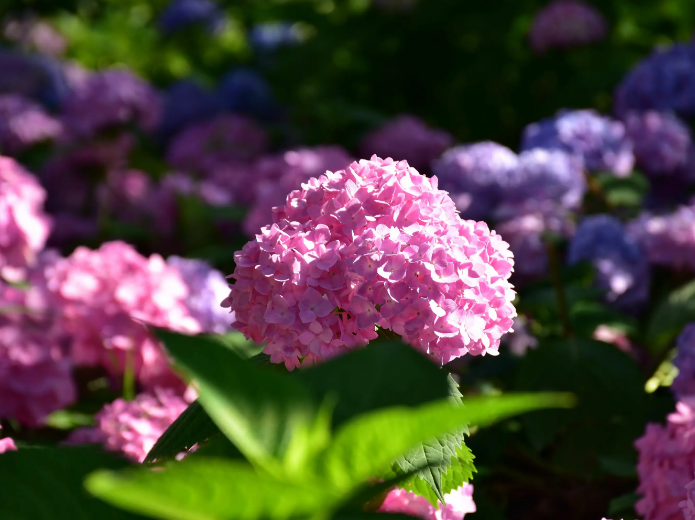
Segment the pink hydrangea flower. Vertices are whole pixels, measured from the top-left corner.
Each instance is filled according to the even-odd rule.
[[[187,407],[189,403],[170,389],[154,388],[151,393],[141,393],[132,401],[118,399],[104,407],[95,417],[97,426],[75,430],[67,441],[68,444],[103,444],[107,450],[120,452],[133,461],[141,463],[159,438]]]
[[[643,497],[635,504],[635,511],[646,520],[681,520],[684,516],[678,504],[683,501],[687,486],[695,473],[695,397],[686,397],[676,404],[676,412],[668,415],[666,425],[648,424],[644,435],[634,443],[639,453],[639,460],[637,468],[640,480],[638,491]]]
[[[14,277],[14,270],[22,269],[33,262],[38,251],[43,248],[50,230],[50,220],[43,210],[43,205],[46,195],[45,191],[34,177],[21,167],[17,162],[10,158],[0,156],[0,272],[6,277]],[[13,271],[11,276],[8,271]]]
[[[684,520],[695,520],[695,479],[686,485],[686,499],[680,502],[678,506],[682,509]]]
[[[62,132],[62,126],[60,122],[46,113],[40,105],[20,95],[14,94],[0,95],[0,149],[4,153],[15,155],[36,144],[52,140],[60,136]]]
[[[52,310],[36,288],[26,291],[14,288],[3,283],[0,288],[0,418],[12,418],[30,427],[37,427],[52,412],[70,405],[76,398],[76,391],[72,377],[72,364],[69,356],[70,338],[59,327],[59,323],[51,316]]]
[[[130,357],[138,381],[147,388],[158,386],[183,387],[178,378],[170,369],[161,344],[147,331],[146,324],[189,333],[200,333],[200,324],[191,316],[186,304],[189,291],[178,270],[170,266],[157,254],[144,258],[130,245],[118,241],[105,243],[96,251],[79,246],[70,257],[56,260],[45,268],[46,285],[63,311],[64,327],[76,337],[72,353],[75,364],[90,365],[103,365],[114,377],[123,374]]]
[[[244,222],[244,230],[248,236],[255,236],[262,227],[273,222],[273,208],[284,205],[288,194],[292,191],[300,188],[302,182],[306,182],[313,177],[317,177],[327,171],[335,171],[343,169],[350,164],[353,160],[344,149],[338,146],[321,146],[314,148],[305,148],[287,151],[282,153],[260,159],[255,166],[255,177],[261,179],[256,186],[256,193],[254,203]]]
[[[473,497],[473,486],[465,482],[462,486],[444,495],[446,506],[440,503],[437,509],[425,498],[408,491],[396,488],[390,491],[378,511],[387,513],[400,513],[420,518],[424,520],[462,520],[466,514],[476,512],[476,507]]]
[[[0,438],[0,454],[4,453],[8,451],[14,451],[18,450],[12,438],[6,437],[8,438]],[[1,425],[0,427],[0,431],[2,429]]]
[[[550,3],[538,12],[534,18],[529,34],[530,45],[536,52],[543,53],[550,49],[565,49],[587,45],[603,40],[608,32],[608,25],[603,15],[592,6],[582,1],[574,0],[557,0]]]
[[[432,161],[437,158],[449,147],[453,144],[453,137],[445,131],[428,127],[423,121],[413,115],[400,115],[365,136],[360,145],[360,155],[368,157],[375,154],[381,157],[403,158],[413,167],[423,171],[429,170]]]
[[[508,280],[513,268],[513,259],[506,243],[483,222],[461,220],[450,197],[437,188],[437,180],[420,175],[404,161],[374,158],[353,163],[346,169],[313,178],[288,196],[286,205],[275,210],[276,224],[265,226],[257,237],[236,254],[235,284],[224,304],[236,312],[232,325],[258,344],[268,340],[265,351],[274,363],[284,362],[289,370],[299,366],[303,359],[321,360],[364,345],[377,337],[376,326],[393,331],[441,364],[465,354],[496,354],[501,336],[511,328],[516,311],[511,303],[515,294]]]

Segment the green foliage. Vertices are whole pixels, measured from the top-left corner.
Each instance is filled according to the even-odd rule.
[[[646,328],[646,345],[652,352],[659,353],[671,343],[688,322],[695,320],[695,281],[692,281],[670,293],[665,300],[658,305],[652,314]]]

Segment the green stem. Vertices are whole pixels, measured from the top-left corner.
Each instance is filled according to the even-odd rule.
[[[132,401],[135,397],[135,380],[134,357],[133,349],[126,350],[126,358],[123,379],[123,399],[126,401]]]

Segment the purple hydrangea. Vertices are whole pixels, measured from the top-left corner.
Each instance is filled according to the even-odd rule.
[[[526,317],[522,315],[514,318],[513,321],[513,330],[502,337],[502,342],[508,345],[513,354],[520,357],[525,356],[529,349],[534,349],[538,347],[538,339],[531,334],[528,327],[528,321]]]
[[[15,155],[37,144],[55,139],[61,135],[62,129],[61,123],[45,112],[41,106],[20,95],[12,94],[0,95],[0,151],[7,155]]]
[[[537,148],[560,150],[574,154],[581,158],[588,171],[609,171],[618,176],[626,176],[630,174],[634,163],[632,144],[627,137],[623,123],[600,115],[592,110],[561,110],[554,116],[529,125],[524,129],[521,147],[522,151]]]
[[[178,270],[189,289],[189,293],[185,303],[192,317],[198,321],[203,333],[210,333],[223,334],[231,330],[231,323],[234,319],[228,309],[221,307],[221,302],[229,295],[229,285],[223,274],[214,269],[205,261],[172,256],[167,259],[167,265]]]
[[[158,20],[158,24],[162,32],[169,34],[194,25],[199,25],[207,28],[211,31],[215,31],[219,29],[224,21],[224,14],[216,3],[209,0],[172,0],[160,15]]]
[[[13,50],[0,50],[0,93],[16,93],[37,100],[50,107],[56,107],[60,105],[68,92],[68,85],[63,74],[61,66],[49,58],[40,55],[19,53]]]
[[[591,261],[596,271],[596,284],[607,291],[606,300],[618,307],[628,310],[638,309],[648,300],[651,275],[647,257],[638,243],[629,236],[620,221],[609,215],[601,214],[584,217],[579,223],[575,234],[569,245],[568,252],[568,263],[573,264],[583,261]]]
[[[627,227],[631,236],[642,245],[649,259],[653,264],[667,266],[676,270],[695,271],[695,203],[690,205],[682,206],[672,213],[661,215],[656,215],[646,212],[641,215]]]
[[[608,25],[602,14],[591,5],[581,1],[573,0],[557,0],[545,5],[535,16],[529,34],[529,40],[532,48],[539,53],[543,53],[550,49],[565,49],[588,45],[603,40],[608,32]]]
[[[623,117],[630,111],[643,111],[648,110],[673,111],[686,118],[695,115],[695,45],[691,43],[681,43],[665,48],[656,49],[652,54],[641,61],[626,75],[616,89],[614,102],[616,115]]]
[[[695,396],[695,323],[689,323],[684,328],[677,340],[677,354],[674,360],[674,365],[678,369],[678,373],[671,386],[672,391],[679,401],[684,397]]]
[[[166,141],[187,127],[198,122],[209,119],[223,111],[222,103],[217,94],[207,90],[192,80],[183,80],[173,84],[164,97],[162,113],[157,130],[159,137]]]
[[[256,72],[250,68],[239,67],[228,72],[221,80],[217,92],[221,104],[225,109],[235,113],[243,114],[266,120],[271,119],[278,115],[280,109],[274,98],[269,84]]]
[[[66,99],[63,108],[63,119],[67,130],[77,138],[89,137],[102,131],[134,124],[145,131],[155,130],[161,111],[161,101],[159,95],[148,83],[126,70],[120,69],[109,69],[92,75]]]
[[[692,176],[693,159],[695,155],[690,130],[681,120],[671,113],[652,111],[640,112],[629,112],[625,118],[625,125],[628,137],[633,141],[635,159],[639,168],[651,177],[671,176],[678,177],[688,177]]]
[[[501,201],[507,188],[513,186],[519,161],[517,155],[509,149],[496,143],[490,141],[455,147],[445,152],[432,166],[433,173],[437,176],[440,188],[449,192],[463,218],[479,220],[489,217]]]
[[[407,160],[411,166],[423,172],[429,170],[432,161],[441,155],[453,142],[452,136],[445,131],[430,128],[420,119],[411,115],[401,115],[391,120],[365,136],[360,144],[360,155],[364,157],[370,157],[375,154],[381,157],[397,160]]]

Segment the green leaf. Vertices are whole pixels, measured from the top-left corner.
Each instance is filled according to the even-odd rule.
[[[88,494],[83,487],[83,479],[90,473],[100,468],[117,469],[129,466],[128,461],[102,452],[92,447],[38,448],[24,445],[19,451],[0,454],[0,518],[11,520],[52,520],[59,517],[80,520],[96,519],[131,520],[141,517],[119,510],[96,499]]]
[[[263,465],[273,465],[283,457],[294,433],[302,429],[311,429],[318,408],[307,390],[287,374],[260,368],[249,362],[241,359],[233,352],[218,342],[202,336],[192,337],[159,330],[157,334],[180,366],[196,380],[199,391],[199,401],[220,429],[250,461]]]
[[[89,492],[113,505],[132,511],[168,520],[215,520],[230,519],[247,520],[266,519],[281,520],[296,517],[306,517],[338,506],[340,497],[331,492],[331,488],[323,484],[282,480],[270,474],[259,473],[249,464],[221,459],[201,458],[168,464],[163,470],[136,469],[117,473],[106,471],[99,471],[89,476],[85,483]]]
[[[630,492],[622,495],[615,498],[610,501],[609,506],[608,514],[611,515],[622,513],[633,512],[634,504],[639,500],[640,496],[639,494],[634,492]]]
[[[670,344],[688,322],[695,320],[695,281],[692,281],[675,290],[662,302],[657,306],[650,319],[647,326],[645,344],[654,352],[660,352]]]
[[[219,429],[202,407],[200,403],[196,400],[177,418],[157,441],[146,457],[145,462],[150,462],[156,459],[163,459],[173,457],[196,444],[219,433]]]
[[[515,414],[542,408],[572,406],[572,397],[567,394],[518,394],[493,397],[475,397],[467,400],[465,407],[457,406],[446,400],[412,408],[396,407],[363,415],[349,422],[340,428],[318,462],[320,471],[327,480],[340,488],[349,488],[373,475],[381,475],[387,473],[392,461],[419,444],[468,424],[485,426]]]

